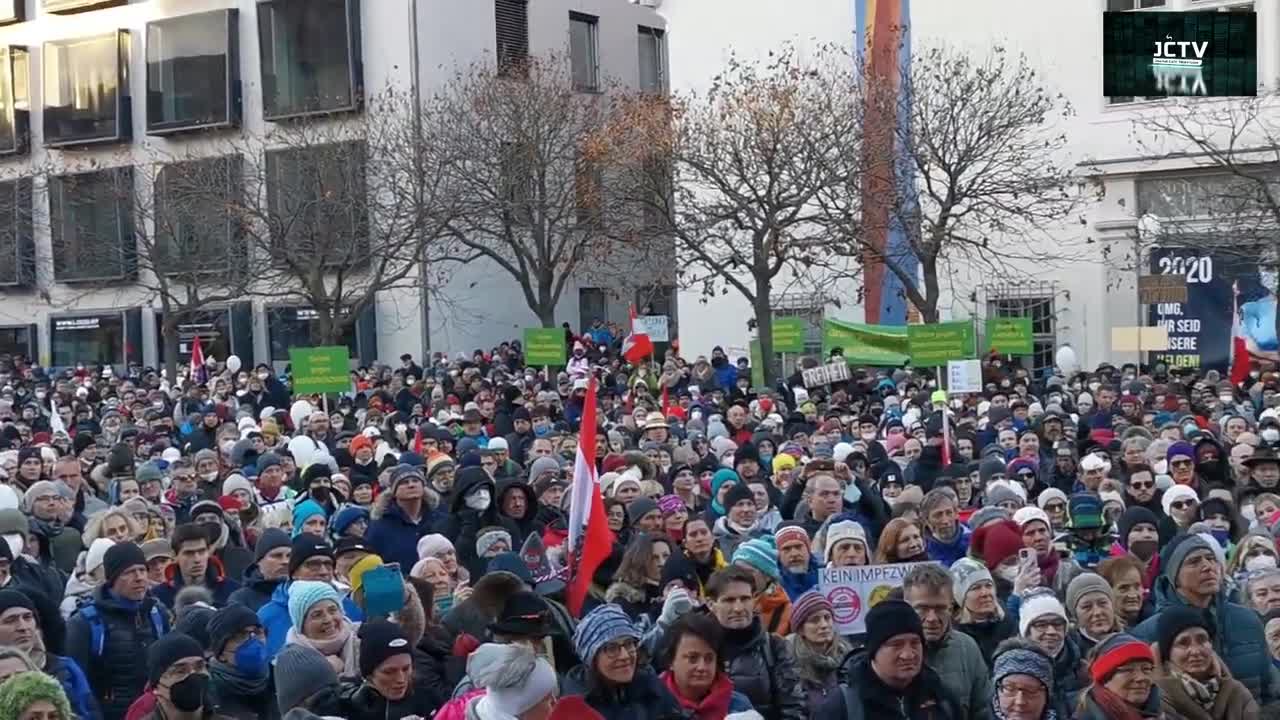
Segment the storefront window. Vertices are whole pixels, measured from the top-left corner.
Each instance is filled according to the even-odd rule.
[[[33,326],[23,326],[19,327],[0,327],[0,356],[22,356],[32,361],[31,353],[34,346],[33,339]]]
[[[195,313],[178,324],[178,363],[186,363],[190,361],[194,338],[199,336],[202,350],[206,358],[213,357],[223,362],[230,354],[230,313],[226,310]],[[159,361],[163,363],[167,358],[167,349],[164,337],[164,314],[156,313],[156,328],[159,350]]]
[[[289,362],[289,348],[304,347],[313,347],[326,344],[317,337],[318,326],[316,322],[317,314],[314,309],[302,307],[280,307],[267,309],[272,361]],[[358,357],[355,322],[343,333],[342,343],[350,349],[352,357]]]
[[[105,315],[62,317],[52,319],[51,334],[52,363],[57,367],[67,367],[82,363],[86,365],[103,364],[124,364],[124,318],[119,312]]]

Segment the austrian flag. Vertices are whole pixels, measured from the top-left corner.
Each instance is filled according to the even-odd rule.
[[[614,537],[609,528],[597,475],[595,457],[597,428],[596,419],[597,380],[593,377],[589,379],[583,411],[571,491],[571,505],[568,523],[568,565],[571,574],[567,594],[567,607],[575,617],[579,616],[594,574],[611,553]]]
[[[652,341],[644,329],[637,330],[635,309],[633,305],[630,309],[630,316],[631,332],[624,340],[622,346],[622,353],[627,362],[633,365],[637,364],[644,358],[653,354],[655,349]]]

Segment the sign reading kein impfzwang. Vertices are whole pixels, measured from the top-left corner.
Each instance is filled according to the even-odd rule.
[[[1103,95],[1115,101],[1174,96],[1255,96],[1257,92],[1257,21],[1255,12],[1221,12],[1210,10],[1179,12],[1158,11],[1144,12],[1105,12],[1103,23]]]
[[[866,615],[870,608],[887,598],[894,589],[902,586],[903,577],[914,567],[924,563],[899,563],[894,564],[831,568],[825,568],[820,571],[818,590],[832,603],[836,632],[842,635],[866,633]]]

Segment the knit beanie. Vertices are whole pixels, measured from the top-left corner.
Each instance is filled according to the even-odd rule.
[[[1114,602],[1113,590],[1107,581],[1101,576],[1092,572],[1084,572],[1075,576],[1069,584],[1065,596],[1066,600],[1065,607],[1073,618],[1077,615],[1077,606],[1082,599],[1088,595],[1097,593],[1105,596]]]
[[[425,475],[421,467],[401,463],[392,470],[389,489],[392,497],[394,497],[399,485],[408,480],[412,479],[416,479],[421,482],[425,487],[426,482]]]
[[[274,659],[274,679],[277,702],[281,713],[285,713],[324,688],[337,686],[338,678],[332,666],[319,651],[307,645],[289,644],[283,647]]]
[[[32,512],[35,500],[40,497],[49,496],[59,496],[60,494],[58,487],[55,483],[45,480],[34,482],[23,495],[23,509],[27,512]]]
[[[50,675],[36,671],[25,671],[11,676],[0,685],[0,716],[16,720],[32,705],[40,701],[45,701],[52,705],[62,719],[74,717],[68,698],[60,682]]]
[[[984,494],[984,506],[996,506],[1002,503],[1009,502],[1023,503],[1024,499],[1007,482],[997,481],[989,485]]]
[[[1209,618],[1204,610],[1184,605],[1172,605],[1160,611],[1157,617],[1156,635],[1161,661],[1168,661],[1171,649],[1178,635],[1189,628],[1198,627],[1205,629],[1212,641],[1215,635],[1214,623]]]
[[[1090,676],[1095,684],[1102,685],[1122,666],[1135,661],[1144,661],[1155,664],[1155,657],[1149,645],[1126,633],[1116,633],[1103,641],[1094,649],[1094,660],[1089,667]]]
[[[1060,618],[1065,624],[1067,620],[1067,614],[1061,602],[1050,592],[1039,592],[1032,595],[1022,601],[1019,616],[1019,631],[1021,636],[1027,637],[1031,625],[1037,620],[1046,616],[1052,616]]]
[[[797,461],[794,456],[786,453],[780,453],[775,455],[772,461],[772,469],[774,474],[785,471],[794,470],[797,466]]]
[[[1013,521],[1021,528],[1025,527],[1029,522],[1040,521],[1044,523],[1046,529],[1052,530],[1052,524],[1048,515],[1044,510],[1036,506],[1029,505],[1018,509],[1013,516]]]
[[[834,615],[833,606],[826,596],[816,590],[809,590],[801,595],[792,603],[791,626],[795,632],[799,632],[807,620],[823,609]]]
[[[383,662],[397,655],[412,655],[412,647],[399,625],[380,619],[376,619],[363,622],[358,632],[360,640],[359,649],[359,664],[361,677],[369,678]]]
[[[291,543],[290,535],[277,528],[268,528],[261,533],[254,548],[255,563],[261,561],[267,554],[276,549],[283,547],[290,547]]]
[[[92,574],[94,571],[103,566],[106,552],[116,543],[108,538],[97,538],[92,543],[85,555],[84,567],[86,572]]]
[[[20,510],[16,508],[5,508],[0,510],[0,535],[20,533],[25,537],[29,533],[30,527],[28,517]]]
[[[1161,504],[1166,516],[1172,517],[1172,503],[1180,501],[1199,501],[1197,494],[1191,487],[1183,485],[1175,485],[1165,490],[1161,498]]]
[[[467,674],[476,688],[483,688],[485,693],[475,714],[482,717],[519,717],[555,691],[558,685],[556,673],[548,662],[523,645],[486,643],[472,652],[466,662]]]
[[[1074,494],[1070,497],[1068,510],[1069,516],[1069,527],[1073,529],[1099,529],[1105,525],[1103,507],[1101,499],[1092,493],[1082,492]]]
[[[1011,520],[1002,520],[979,528],[972,536],[970,545],[971,553],[982,559],[991,571],[1023,547],[1020,528]]]
[[[1121,547],[1128,548],[1128,536],[1135,526],[1142,524],[1148,524],[1154,529],[1159,529],[1159,520],[1151,510],[1141,506],[1133,506],[1124,511],[1117,522],[1118,534],[1116,538]]]
[[[10,609],[17,607],[25,608],[35,613],[36,609],[35,605],[31,598],[27,593],[17,589],[5,589],[0,591],[0,615]]]
[[[1057,501],[1067,505],[1068,499],[1067,494],[1057,488],[1047,488],[1042,490],[1037,500],[1037,506],[1044,510],[1050,502]]]
[[[293,511],[293,527],[292,536],[295,538],[302,534],[304,525],[310,518],[318,516],[327,518],[327,514],[324,508],[318,503],[313,500],[308,499],[294,506]]]
[[[920,506],[920,516],[925,519],[933,509],[944,502],[948,501],[958,506],[958,497],[952,488],[944,486],[940,486],[929,491],[924,497]]]
[[[135,544],[131,542],[122,542],[115,545],[105,551],[103,562],[106,587],[112,586],[117,578],[130,568],[140,565],[145,567],[147,563],[142,550]]]
[[[232,473],[224,481],[222,487],[222,495],[226,496],[231,495],[238,490],[242,490],[252,494],[255,491],[253,485],[242,475],[238,473]]]
[[[735,564],[744,564],[757,570],[776,583],[781,583],[781,576],[779,566],[777,549],[766,538],[754,538],[741,543],[733,554],[731,562]]]
[[[868,656],[874,658],[881,646],[894,637],[906,634],[913,634],[919,636],[922,646],[925,641],[921,620],[915,610],[908,603],[898,600],[884,600],[871,608],[866,617],[866,649]]]
[[[302,533],[293,538],[291,544],[291,551],[288,568],[290,577],[308,560],[314,557],[326,557],[333,560],[332,549],[322,537],[309,533]]]
[[[970,527],[976,531],[984,525],[995,520],[1009,520],[1012,516],[1006,509],[994,506],[984,506],[976,511],[970,516],[969,523]]]
[[[539,494],[537,488],[539,482],[544,475],[549,475],[557,477],[561,469],[560,463],[556,458],[548,456],[544,456],[535,459],[529,466],[529,480],[535,487],[535,493]],[[544,490],[549,486],[545,485],[541,488]]]
[[[509,551],[513,549],[511,536],[508,531],[500,527],[495,526],[491,526],[481,530],[476,539],[476,551],[478,557],[484,558],[489,550],[500,541],[505,541]]]
[[[625,612],[616,604],[609,603],[600,605],[590,611],[580,622],[574,632],[573,640],[576,651],[583,663],[589,667],[593,666],[597,652],[607,644],[629,637],[639,642],[641,635]]]
[[[1028,675],[1035,678],[1044,686],[1047,696],[1051,696],[1053,691],[1053,665],[1051,659],[1043,652],[1036,649],[1015,647],[999,653],[993,660],[993,682],[996,686],[1007,677],[1016,674]]]
[[[648,497],[642,496],[634,499],[626,509],[626,513],[630,526],[636,523],[648,513],[659,510],[657,502]]]
[[[328,600],[341,607],[341,599],[335,589],[328,583],[315,581],[294,581],[289,584],[288,591],[288,608],[291,621],[296,632],[301,634],[306,616],[310,609],[319,602]]]
[[[185,658],[192,657],[204,658],[204,649],[198,641],[188,635],[176,631],[165,634],[150,645],[146,651],[146,657],[148,676],[148,684],[154,687],[171,665]]]
[[[1178,575],[1182,565],[1191,553],[1198,550],[1209,550],[1216,553],[1215,548],[1203,536],[1196,534],[1174,536],[1162,553],[1161,563],[1164,576],[1176,587]]]
[[[864,549],[867,545],[866,531],[860,523],[852,520],[843,520],[831,524],[827,529],[823,555],[826,560],[830,561],[833,550],[840,541],[853,540],[863,543]]]
[[[246,606],[232,603],[214,613],[207,627],[210,641],[209,650],[215,656],[221,653],[228,642],[240,632],[248,628],[262,624],[256,613]]]
[[[1195,451],[1193,446],[1189,443],[1185,441],[1178,441],[1171,444],[1166,451],[1166,461],[1171,463],[1175,456],[1181,456],[1194,461],[1195,459]]]
[[[367,554],[354,563],[348,571],[348,581],[352,594],[363,588],[363,581],[365,574],[371,570],[384,564],[384,560],[381,556],[374,554]],[[418,565],[416,562],[413,569],[417,569]],[[411,569],[411,576],[414,574]],[[424,562],[420,559],[419,563]]]
[[[356,522],[360,520],[365,520],[366,522],[370,520],[370,513],[368,509],[357,505],[349,505],[336,512],[330,522],[330,527],[332,534],[336,537],[342,536],[346,531],[350,527]]]
[[[664,495],[658,501],[658,507],[665,517],[682,511],[687,512],[687,508],[682,500],[677,495]]]
[[[750,501],[754,503],[754,496],[751,490],[745,483],[739,482],[730,489],[727,493],[723,505],[726,515],[734,506],[743,501]]]
[[[807,548],[810,544],[810,538],[808,532],[802,525],[792,522],[784,523],[777,528],[774,533],[775,547],[780,548],[790,542],[794,542],[798,541],[804,543]]]
[[[416,548],[419,559],[430,557],[436,557],[449,551],[454,550],[454,546],[450,540],[443,535],[434,533],[426,535],[419,539]]]
[[[980,561],[965,557],[959,559],[951,565],[950,571],[955,587],[955,601],[962,606],[969,590],[976,584],[984,581],[994,583],[993,577],[987,567]]]

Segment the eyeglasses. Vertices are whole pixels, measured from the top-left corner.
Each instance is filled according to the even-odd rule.
[[[1056,630],[1060,632],[1065,631],[1066,623],[1063,619],[1045,619],[1035,621],[1030,624],[1030,628],[1039,631],[1051,630]]]
[[[1064,512],[1068,509],[1066,503],[1056,502],[1046,503],[1043,509],[1047,512]]]
[[[635,655],[638,651],[638,643],[633,639],[625,639],[606,644],[601,648],[600,652],[608,658],[616,658],[624,654],[629,655]]]
[[[1191,460],[1175,460],[1170,462],[1170,466],[1175,468],[1190,467],[1194,464]]]
[[[1010,699],[1017,697],[1027,700],[1035,700],[1044,696],[1046,692],[1043,686],[1038,684],[1034,686],[1023,686],[1017,685],[1011,682],[1005,682],[998,685],[998,691],[1001,696]]]
[[[1170,504],[1171,509],[1181,510],[1193,507],[1197,504],[1196,501],[1190,500],[1186,500],[1184,501],[1175,501]]]

